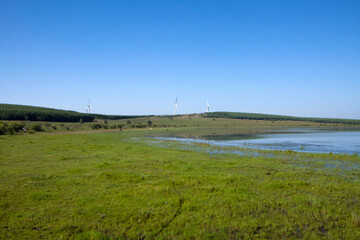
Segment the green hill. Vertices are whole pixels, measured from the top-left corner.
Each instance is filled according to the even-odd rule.
[[[5,104],[0,104],[0,120],[18,120],[25,121],[23,120],[38,121],[61,122],[79,122],[81,118],[85,122],[90,122],[96,119],[111,119],[115,120],[120,119],[126,119],[131,118],[142,117],[144,116],[136,116],[114,115],[90,114],[86,114],[73,111],[62,110],[49,108],[30,106],[21,105]]]
[[[23,120],[38,121],[61,122],[79,122],[81,118],[85,122],[89,122],[94,120],[93,116],[72,111],[61,110],[49,108],[30,106],[20,105],[4,104],[0,104],[0,120]]]
[[[147,117],[151,117],[155,115],[112,115],[96,114],[89,114],[92,116],[96,119],[108,119],[112,120],[129,119],[134,118]]]
[[[79,122],[81,118],[85,122],[90,122],[96,119],[109,119],[113,120],[137,118],[142,117],[151,117],[155,115],[143,115],[139,116],[133,115],[115,115],[93,114],[88,114],[71,111],[41,107],[7,104],[0,104],[0,120],[18,120],[22,121],[26,120],[35,121],[64,122]],[[360,125],[360,120],[350,119],[320,118],[296,117],[290,116],[276,115],[252,113],[230,112],[211,112],[202,114],[203,117],[210,118],[220,118],[241,119],[258,120],[281,121],[306,121],[324,123],[347,124]],[[167,116],[158,116],[161,117],[169,117]]]
[[[214,118],[223,118],[240,119],[261,120],[277,121],[282,120],[282,121],[286,120],[295,121],[306,121],[324,123],[350,124],[360,125],[360,120],[348,119],[323,118],[296,117],[288,116],[276,115],[264,114],[252,113],[230,112],[211,112],[209,113],[205,113],[204,112],[203,117]]]

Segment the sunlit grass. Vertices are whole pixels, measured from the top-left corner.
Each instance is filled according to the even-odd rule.
[[[258,155],[247,154],[241,155],[230,152],[239,149],[234,147],[222,148],[201,144],[181,148],[176,142],[154,144],[143,138],[151,130],[140,130],[108,133],[93,133],[66,135],[60,134],[40,134],[0,137],[0,239],[65,239],[69,238],[82,239],[166,239],[173,238],[182,239],[237,238],[292,239],[297,238],[310,239],[329,238],[360,239],[359,221],[360,211],[360,172],[358,168],[344,169],[335,165],[342,161],[359,164],[360,160],[357,155],[314,154],[278,151],[258,151]],[[217,149],[229,151],[218,154],[210,153]],[[335,164],[334,168],[326,167],[329,161]]]

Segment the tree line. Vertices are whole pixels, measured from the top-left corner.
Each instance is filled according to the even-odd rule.
[[[96,119],[103,119],[114,120],[129,119],[134,118],[147,117],[151,117],[155,115],[112,115],[96,114],[90,114]]]
[[[37,121],[62,122],[78,122],[82,119],[83,122],[90,122],[94,120],[94,116],[88,114],[84,114],[72,111],[61,110],[48,108],[29,106],[20,105],[4,104],[0,104],[0,119],[3,120]]]
[[[323,123],[345,124],[349,124],[358,125],[360,124],[360,120],[346,119],[324,118],[319,118],[299,117],[285,116],[279,115],[261,114],[253,113],[249,113],[227,112],[212,112],[210,113],[204,113],[203,115],[204,117],[213,118],[224,118],[239,119],[260,120],[264,120],[277,121],[281,120],[300,121],[305,121]]]
[[[63,122],[78,122],[82,119],[82,122],[90,122],[96,119],[102,119],[115,120],[136,118],[143,117],[150,117],[154,115],[144,115],[140,116],[128,115],[115,115],[93,114],[81,113],[73,111],[61,110],[49,108],[30,106],[21,105],[5,104],[0,104],[0,120],[11,120],[28,121],[26,120],[35,121]]]

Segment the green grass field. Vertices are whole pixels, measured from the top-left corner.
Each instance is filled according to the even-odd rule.
[[[227,119],[223,121],[198,118],[176,118],[172,120],[165,118],[151,118],[153,123],[167,126],[150,129],[125,128],[121,130],[90,130],[85,128],[78,131],[57,131],[43,133],[6,135],[0,136],[0,239],[212,239],[360,239],[360,157],[353,155],[317,154],[258,151],[258,155],[249,154],[242,156],[233,153],[234,147],[223,149],[230,151],[220,154],[217,148],[204,144],[193,144],[189,148],[173,141],[157,142],[146,137],[161,134],[186,134],[208,128],[222,128],[224,132],[230,126],[245,130],[268,127],[303,126],[310,123],[258,121]],[[312,122],[310,126],[324,126]],[[149,121],[145,118],[131,121]],[[330,161],[335,167],[327,167]]]
[[[229,129],[237,129],[240,131],[248,130],[253,131],[254,129],[267,128],[305,127],[337,127],[344,128],[359,127],[359,125],[344,124],[338,123],[324,123],[300,121],[280,121],[258,120],[219,118],[214,119],[202,117],[198,115],[182,115],[184,116],[170,117],[142,117],[129,119],[109,120],[98,119],[93,122],[84,123],[64,122],[23,121],[0,121],[0,135],[7,134],[23,134],[23,127],[27,128],[27,133],[72,133],[84,131],[91,131],[95,130],[100,131],[119,131],[119,128],[126,129],[151,128],[155,130],[158,129],[166,129],[177,132],[183,135],[187,135],[195,129],[200,129],[203,134],[214,131],[211,129],[223,129],[219,132],[229,132]],[[40,125],[41,130],[34,130],[34,127]],[[149,120],[151,123],[149,126]]]

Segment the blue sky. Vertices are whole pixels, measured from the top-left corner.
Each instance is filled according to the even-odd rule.
[[[178,96],[179,113],[205,112],[207,99],[212,111],[235,111],[313,117],[360,118],[360,1],[294,1],[290,0],[278,1],[136,1],[32,1],[0,0],[0,103],[23,104],[73,110],[83,112],[90,97],[94,112],[108,114],[172,114],[174,100]]]

